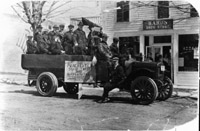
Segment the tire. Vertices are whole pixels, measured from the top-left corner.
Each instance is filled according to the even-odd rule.
[[[171,96],[173,92],[173,84],[171,80],[169,79],[171,78],[165,77],[163,82],[161,83],[164,83],[159,86],[158,87],[158,95],[157,100],[163,101],[168,99],[170,96],[171,98]]]
[[[79,90],[78,87],[78,83],[65,83],[63,87],[65,91],[69,94],[77,94]]]
[[[40,74],[37,79],[36,86],[38,93],[43,96],[47,96],[45,97],[50,96],[48,97],[55,95],[53,94],[57,91],[58,85],[58,81],[56,77],[53,73],[49,72],[44,72]]]
[[[150,78],[145,76],[141,76],[137,78],[131,83],[131,93],[133,101],[139,104],[146,105],[151,104],[156,98],[158,94],[158,91],[156,83]]]

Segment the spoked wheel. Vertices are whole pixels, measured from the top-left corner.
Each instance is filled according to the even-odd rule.
[[[173,84],[171,80],[167,77],[165,77],[163,82],[161,83],[163,84],[159,84],[158,87],[158,95],[157,100],[159,100],[163,101],[169,98],[169,96],[170,98],[173,92]]]
[[[137,78],[131,83],[131,94],[134,102],[136,102],[140,104],[147,105],[151,103],[156,99],[158,92],[157,86],[155,82],[150,78],[145,76],[141,76]]]
[[[43,96],[50,96],[54,95],[54,94],[57,90],[58,85],[58,81],[56,77],[53,73],[49,72],[46,72],[42,73],[38,76],[36,84],[36,87],[39,94]]]
[[[65,83],[63,87],[65,91],[69,94],[77,94],[78,92],[78,83]]]

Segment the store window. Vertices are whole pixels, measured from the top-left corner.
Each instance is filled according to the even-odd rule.
[[[169,1],[158,1],[158,18],[169,18]]]
[[[128,50],[132,53],[136,55],[137,54],[139,54],[139,36],[135,36],[133,37],[119,37],[119,50],[120,54],[125,54],[129,53],[127,52]]]
[[[122,2],[117,2],[117,7],[120,7],[122,9],[118,9],[117,12],[117,22],[128,22],[129,20],[129,1],[120,1]]]
[[[198,48],[199,36],[198,34],[189,34],[187,35],[179,35],[179,52],[178,67],[179,71],[198,71],[198,64],[199,52]]]

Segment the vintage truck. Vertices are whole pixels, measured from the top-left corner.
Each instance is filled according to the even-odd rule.
[[[97,79],[98,72],[95,70],[98,68],[98,64],[94,66],[91,61],[92,61],[92,56],[76,55],[56,55],[34,54],[22,54],[21,64],[22,68],[29,71],[28,76],[28,81],[32,81],[36,83],[36,87],[39,94],[43,96],[53,96],[56,92],[58,87],[63,87],[65,91],[69,94],[74,94],[78,93],[79,89],[79,83],[91,84],[95,84],[98,82],[102,82]],[[165,68],[162,63],[148,62],[133,62],[126,71],[127,76],[124,82],[121,84],[125,90],[130,92],[132,96],[133,101],[144,105],[152,103],[155,100],[165,100],[169,98],[172,94],[173,90],[173,84],[171,80],[165,75]]]

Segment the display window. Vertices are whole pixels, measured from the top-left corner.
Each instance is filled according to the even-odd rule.
[[[135,54],[139,54],[139,42],[140,44],[139,40],[139,36],[135,36],[131,37],[119,37],[119,50],[120,54],[125,54],[129,53],[126,51],[129,51],[134,54],[137,55]]]
[[[198,66],[199,52],[198,48],[199,36],[198,34],[188,34],[184,35],[179,35],[179,51],[178,55],[179,53],[178,60],[178,70],[181,71],[198,71]]]

